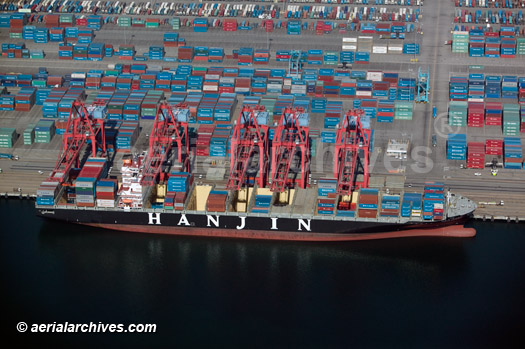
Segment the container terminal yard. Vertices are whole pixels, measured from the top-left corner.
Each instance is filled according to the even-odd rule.
[[[40,186],[55,168],[65,143],[62,136],[70,113],[57,102],[53,116],[47,99],[64,90],[83,105],[104,108],[107,127],[115,119],[128,127],[139,126],[141,131],[129,137],[129,144],[119,145],[119,137],[107,152],[113,155],[108,174],[122,182],[130,155],[149,151],[157,111],[164,97],[176,111],[189,107],[189,158],[196,187],[214,184],[217,191],[238,187],[230,171],[235,137],[230,128],[247,110],[243,105],[263,105],[270,116],[266,124],[275,129],[281,119],[283,106],[293,106],[292,113],[306,114],[310,143],[309,173],[301,172],[293,184],[301,189],[301,179],[307,189],[299,192],[284,206],[272,206],[272,213],[314,214],[318,190],[337,172],[334,156],[337,132],[344,123],[347,111],[355,111],[370,136],[370,175],[367,187],[395,195],[425,189],[431,181],[471,199],[477,206],[473,216],[481,220],[525,221],[525,176],[522,149],[525,131],[525,43],[523,15],[525,0],[420,0],[344,0],[328,2],[209,1],[154,2],[36,1],[32,2],[2,1],[0,21],[1,64],[0,141],[0,195],[24,198],[36,197]],[[119,93],[129,97],[134,91],[142,91],[136,113],[112,115],[111,99]],[[199,137],[199,133],[220,136],[221,128],[230,132],[219,148]],[[206,101],[214,99],[215,113],[206,114]],[[227,107],[224,115],[219,115],[221,98]],[[105,105],[97,105],[104,92],[108,98]],[[139,104],[149,96],[155,105]],[[274,176],[268,188],[281,185]],[[192,94],[201,96],[192,104]],[[152,184],[160,174],[152,174]]]

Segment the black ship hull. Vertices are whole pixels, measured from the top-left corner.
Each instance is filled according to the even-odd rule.
[[[37,215],[45,218],[115,230],[135,232],[193,236],[210,236],[236,238],[320,241],[357,240],[418,236],[441,236],[470,237],[475,235],[475,230],[470,228],[464,228],[463,224],[471,218],[471,214],[455,217],[440,221],[410,221],[406,222],[370,219],[340,220],[335,217],[328,219],[313,217],[297,217],[243,216],[228,214],[164,212],[83,209],[69,208],[54,208],[48,209],[37,206]]]

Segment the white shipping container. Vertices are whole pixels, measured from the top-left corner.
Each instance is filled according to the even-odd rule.
[[[343,44],[346,43],[357,43],[357,38],[349,37],[345,38],[342,39]]]
[[[357,51],[357,46],[355,45],[343,45],[342,47],[342,51]]]
[[[110,208],[114,208],[115,206],[115,202],[112,200],[101,199],[97,199],[96,201],[96,205],[99,207]]]
[[[216,85],[204,85],[203,87],[203,91],[214,91],[214,92],[218,91],[218,86]]]
[[[356,96],[366,96],[370,97],[372,96],[372,92],[370,91],[356,91]]]
[[[382,81],[383,77],[383,72],[377,71],[368,71],[366,75],[366,80],[377,81]]]

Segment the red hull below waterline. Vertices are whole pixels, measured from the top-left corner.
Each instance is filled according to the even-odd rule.
[[[430,229],[411,229],[388,232],[368,233],[336,234],[322,233],[324,234],[301,232],[279,231],[244,230],[212,229],[208,228],[204,229],[193,228],[189,229],[180,227],[132,225],[88,223],[79,223],[85,225],[113,230],[142,233],[210,237],[233,238],[249,239],[272,240],[303,241],[346,241],[367,240],[408,237],[458,237],[462,238],[473,237],[477,234],[474,228],[466,228],[462,225],[454,225]]]

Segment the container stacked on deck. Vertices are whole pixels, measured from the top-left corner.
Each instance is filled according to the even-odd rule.
[[[206,210],[209,212],[226,212],[226,203],[228,195],[228,191],[216,190],[211,190],[208,196],[206,204]]]
[[[467,123],[468,127],[483,127],[484,123],[484,113],[485,115],[484,103],[476,102],[468,102],[468,119]]]
[[[419,193],[403,193],[403,200],[401,208],[401,217],[421,217],[422,207],[422,195]]]
[[[117,185],[116,180],[106,179],[101,179],[96,182],[96,191],[95,195],[96,199],[96,206],[106,208],[114,208],[115,206],[116,195]]]
[[[431,182],[432,183],[426,183],[424,188],[423,203],[423,219],[428,220],[434,219],[435,220],[443,220],[444,218],[445,197],[444,194],[444,184]]]
[[[55,199],[59,193],[61,186],[58,181],[46,181],[41,183],[37,190],[37,196],[36,201],[37,205],[49,206],[53,206],[55,203]]]
[[[272,195],[267,195],[257,194],[255,197],[255,203],[252,209],[252,213],[262,213],[266,214],[270,212],[269,211],[272,199]]]
[[[142,157],[138,157],[133,161],[125,160],[121,169],[122,177],[122,184],[119,189],[118,193],[119,205],[120,209],[125,207],[142,209],[145,197],[148,193],[147,187],[143,187],[140,183],[142,179],[142,174],[140,170],[141,166]]]
[[[318,180],[318,189],[317,210],[318,215],[333,215],[336,206],[337,192],[337,179],[322,178]]]
[[[467,147],[467,168],[483,169],[485,164],[485,144],[481,142],[468,142]]]
[[[504,167],[512,169],[522,169],[523,157],[521,139],[517,137],[504,137]]]
[[[171,171],[168,181],[167,186],[167,191],[164,202],[164,208],[166,209],[183,210],[186,197],[192,182],[192,177],[190,173],[185,172]]]
[[[452,101],[449,103],[448,120],[448,124],[452,126],[458,126],[462,127],[467,126],[468,104],[467,102],[459,101]]]
[[[383,217],[392,217],[396,218],[399,217],[400,209],[400,196],[398,195],[383,195],[381,201],[381,207],[380,216]]]
[[[467,150],[467,143],[465,134],[449,134],[447,138],[447,160],[466,160]]]
[[[227,151],[230,140],[232,128],[231,125],[223,124],[221,125],[217,125],[214,131],[210,140],[210,145],[209,156],[214,157],[227,157]]]
[[[214,119],[213,112],[214,114],[214,109],[218,99],[216,94],[205,94],[202,99],[197,109],[197,123],[202,124],[213,124]]]
[[[358,208],[358,216],[362,218],[377,218],[378,204],[378,189],[368,188],[361,188],[360,190]]]
[[[213,118],[215,122],[220,123],[224,122],[228,123],[231,121],[231,117],[236,105],[236,98],[234,94],[221,93],[219,98],[216,104],[214,109]]]
[[[80,207],[94,207],[96,198],[96,182],[102,177],[103,177],[106,170],[106,158],[97,158],[91,157],[86,160],[74,184],[75,190],[76,205]]]
[[[519,136],[520,132],[520,106],[517,104],[503,104],[503,136]]]

